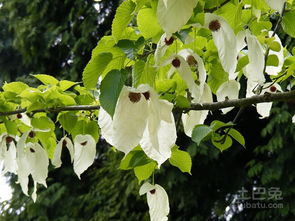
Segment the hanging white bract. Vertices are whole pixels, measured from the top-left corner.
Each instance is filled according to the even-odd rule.
[[[17,170],[16,155],[16,148],[13,136],[7,135],[7,133],[4,133],[0,135],[0,166],[2,161],[3,169],[1,172],[1,175],[3,175],[7,173],[8,172],[13,173],[15,174]]]
[[[226,23],[225,19],[220,16],[214,14],[206,13],[205,16],[205,27],[211,30],[214,42],[218,50],[218,54],[223,68],[229,75],[231,75],[235,72],[237,64],[237,57],[238,53],[237,46],[237,40],[234,32],[227,22]]]
[[[159,166],[171,156],[171,149],[174,145],[176,140],[176,131],[174,119],[172,112],[173,105],[165,100],[160,100],[154,90],[148,85],[139,85],[138,89],[124,86],[118,99],[115,112],[113,118],[102,108],[100,110],[98,123],[101,129],[102,137],[106,138],[106,141],[121,151],[127,154],[135,147],[140,144],[147,156],[157,161]]]
[[[265,103],[258,103],[256,106],[257,112],[262,116],[259,118],[265,118],[270,116],[271,106],[272,108],[272,102],[267,102]],[[261,92],[261,94],[269,93],[273,93],[282,92],[282,88],[276,83],[265,83]]]
[[[139,193],[140,195],[147,194],[147,200],[149,208],[150,220],[153,221],[167,221],[168,219],[168,215],[170,210],[169,205],[169,201],[168,196],[164,188],[157,184],[153,185],[149,183],[144,183],[141,187]]]
[[[174,33],[180,30],[188,21],[192,15],[193,14],[193,10],[197,4],[199,0],[185,0],[185,3],[181,1],[177,0],[159,0],[157,10],[157,15],[158,21],[163,30],[165,31],[168,37],[169,37]]]
[[[18,168],[17,172],[18,176],[18,181],[20,184],[24,193],[24,194],[28,195],[28,189],[29,175],[32,175],[34,182],[34,191],[32,195],[33,200],[36,201],[36,186],[38,182],[46,187],[46,179],[48,175],[48,169],[49,161],[47,153],[40,144],[36,143],[25,143],[30,133],[31,138],[33,131],[28,131],[23,134],[17,144],[17,162]]]
[[[285,0],[266,0],[266,1],[271,9],[275,10],[279,12],[281,15],[285,2],[287,1]]]
[[[234,80],[230,80],[223,83],[218,89],[216,93],[217,97],[217,101],[221,102],[224,101],[232,99],[238,99],[239,95],[240,85],[240,83]],[[223,113],[224,114],[225,114],[232,110],[235,107],[228,107],[230,108],[225,108],[221,109]]]

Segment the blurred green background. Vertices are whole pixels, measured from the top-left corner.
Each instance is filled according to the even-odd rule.
[[[179,129],[178,144],[183,150],[188,150],[193,159],[192,176],[185,174],[165,163],[155,177],[157,182],[166,189],[170,198],[170,221],[198,221],[221,220],[246,221],[291,221],[295,219],[295,126],[291,124],[290,110],[294,110],[295,103],[275,103],[271,117],[261,121],[254,108],[249,107],[239,121],[237,129],[244,135],[247,142],[245,150],[237,144],[222,153],[208,143],[197,146]],[[109,34],[113,17],[119,2],[118,0],[103,0],[99,2],[87,0],[0,0],[0,83],[18,80],[34,84],[33,78],[27,76],[31,74],[49,74],[61,79],[80,81],[83,70],[90,58],[92,50],[102,36]],[[0,204],[0,221],[136,221],[149,220],[148,209],[145,197],[140,197],[138,193],[139,186],[133,172],[118,170],[120,160],[124,156],[118,153],[114,154],[102,139],[98,145],[98,156],[93,166],[84,173],[80,181],[74,174],[69,159],[64,159],[63,168],[50,171],[47,189],[40,188],[36,204],[22,193],[19,185],[15,183],[16,177],[8,175],[13,189],[13,198]],[[244,209],[236,201],[242,188],[250,193],[260,187],[267,189],[274,187],[281,189],[283,200],[274,203],[283,203],[283,208],[275,209]],[[217,112],[212,113],[207,121],[208,124],[214,119],[228,121],[234,119],[237,109],[224,116]]]

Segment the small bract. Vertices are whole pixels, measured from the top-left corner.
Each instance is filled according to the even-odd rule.
[[[147,200],[149,208],[150,220],[153,221],[167,221],[168,219],[168,215],[170,210],[169,205],[169,201],[168,196],[164,188],[157,184],[153,185],[147,182],[142,185],[139,192],[140,195],[147,194]]]

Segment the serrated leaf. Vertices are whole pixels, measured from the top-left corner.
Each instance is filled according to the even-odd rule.
[[[229,135],[244,147],[245,147],[245,140],[243,136],[240,132],[235,129],[231,128],[228,133]]]
[[[6,120],[5,118],[4,123],[5,127],[7,132],[7,134],[12,135],[17,135],[18,129],[16,124],[15,121]]]
[[[18,94],[19,94],[23,91],[29,87],[28,85],[22,82],[13,82],[9,83],[5,83],[3,87],[3,90],[6,92],[12,92]]]
[[[55,87],[52,87],[44,93],[45,101],[46,101],[46,105],[50,107],[55,106],[65,106],[74,105],[76,104],[75,99],[71,96],[65,93],[60,93],[62,92],[58,91],[58,88],[54,86]]]
[[[48,117],[43,116],[36,118],[32,118],[31,121],[31,125],[32,123],[33,128],[43,130],[47,130],[54,131],[55,127],[55,126],[54,122]]]
[[[118,47],[122,49],[126,56],[128,58],[132,60],[134,60],[136,56],[137,52],[137,47],[136,47],[134,42],[130,40],[124,39],[123,40],[119,40],[117,44]]]
[[[138,86],[140,84],[148,84],[152,87],[154,87],[155,83],[156,72],[156,68],[154,66],[154,58],[152,54],[150,55],[149,55],[146,62],[145,61],[145,66],[141,75],[140,74],[140,78],[138,75],[137,81],[135,86]]]
[[[40,81],[45,85],[56,85],[60,82],[57,79],[52,76],[43,74],[38,74],[34,75],[31,75],[36,78]]]
[[[232,127],[234,124],[231,122],[226,123],[216,120],[214,121],[212,121],[210,125],[210,128],[214,131],[216,131],[221,128],[225,128]]]
[[[291,11],[285,13],[282,20],[282,26],[285,32],[289,35],[294,38],[295,36],[295,28],[294,24],[295,18],[295,10],[291,10]]]
[[[92,136],[96,142],[98,142],[99,136],[99,128],[97,122],[93,121],[91,121],[88,119],[79,119],[76,124],[75,127],[71,130],[71,134],[73,139],[73,141],[75,137],[80,134],[84,135],[88,135],[87,134]]]
[[[178,95],[175,100],[175,105],[180,108],[188,108],[190,107],[190,103],[188,99],[185,97],[181,95]]]
[[[120,165],[120,169],[124,170],[128,170],[132,169],[136,167],[145,165],[151,162],[154,162],[149,158],[148,158],[144,152],[140,149],[139,148],[135,148],[135,150],[133,150],[126,155],[121,161]]]
[[[120,40],[124,30],[128,26],[131,21],[133,16],[132,13],[134,12],[136,5],[132,0],[126,0],[117,8],[116,12],[115,17],[112,24],[112,35],[117,43]]]
[[[112,116],[114,115],[115,110],[118,98],[123,87],[124,83],[124,79],[125,77],[123,73],[118,70],[114,70],[110,72],[109,72],[103,80],[101,84],[100,91],[101,92],[99,100],[102,107]]]
[[[237,68],[236,67],[236,72],[238,72],[242,70],[249,62],[249,58],[247,54],[246,56],[241,57],[238,61]]]
[[[191,174],[192,161],[190,156],[189,153],[181,150],[179,150],[177,146],[174,146],[172,149],[172,153],[170,158],[169,160],[170,164],[178,168],[183,172],[187,172],[187,173]]]
[[[132,71],[132,79],[133,87],[137,87],[139,85],[142,74],[144,70],[145,64],[145,62],[141,60],[137,61],[133,66]]]
[[[83,83],[85,87],[89,89],[93,89],[96,88],[99,76],[103,73],[106,68],[111,61],[113,57],[111,53],[101,53],[97,55],[93,57],[92,57],[88,64],[86,66],[83,72]]]
[[[151,162],[149,163],[148,163],[144,165],[135,167],[134,170],[135,175],[137,178],[139,182],[139,183],[144,180],[148,179],[153,173],[157,167],[157,163],[155,162]]]
[[[216,92],[220,86],[222,84],[228,80],[228,73],[224,71],[220,63],[216,61],[215,62],[211,64],[210,71],[208,75],[208,84],[210,87],[213,93],[216,94]]]
[[[59,121],[63,128],[64,129],[69,133],[74,129],[78,119],[78,117],[74,114],[70,112],[68,113],[60,113],[57,118],[58,122]]]
[[[62,91],[66,91],[67,90],[78,83],[66,80],[63,80],[59,82],[59,86]]]
[[[227,149],[231,147],[232,145],[232,138],[230,136],[222,135],[215,133],[214,132],[211,138],[212,144],[216,147],[222,152]]]
[[[152,38],[158,35],[162,32],[162,30],[157,20],[156,13],[152,8],[144,8],[140,10],[137,16],[137,22],[139,30],[146,40],[147,39]]]
[[[211,133],[212,133],[213,130],[208,126],[204,125],[198,125],[193,129],[192,136],[192,140],[198,145],[200,145],[201,141],[205,138]]]

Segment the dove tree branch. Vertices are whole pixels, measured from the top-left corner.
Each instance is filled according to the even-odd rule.
[[[217,110],[224,108],[231,107],[243,107],[252,105],[260,103],[280,101],[286,101],[295,100],[295,90],[286,92],[278,93],[269,94],[271,93],[266,93],[262,95],[258,95],[247,98],[235,99],[218,102],[198,104],[191,104],[191,107],[182,109],[176,107],[176,109],[184,111],[197,110],[208,110],[212,111]],[[57,113],[65,111],[93,111],[97,110],[101,107],[97,105],[79,105],[75,106],[68,106],[52,108],[40,109],[29,112],[33,114],[35,113],[44,112],[53,113]],[[5,112],[0,112],[0,116],[7,116],[19,114],[27,112],[25,108],[19,109],[13,111]]]

